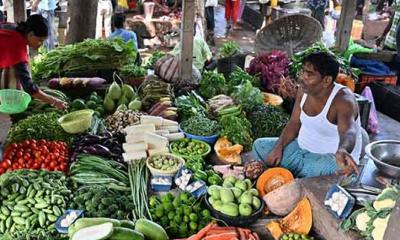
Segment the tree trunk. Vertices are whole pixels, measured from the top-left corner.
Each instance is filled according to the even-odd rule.
[[[87,38],[95,38],[96,28],[96,24],[97,10],[98,0],[68,0],[69,6],[68,5],[69,18],[69,25],[67,29],[66,44],[70,44],[83,41]]]

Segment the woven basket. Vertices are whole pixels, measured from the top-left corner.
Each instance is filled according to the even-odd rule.
[[[256,53],[265,52],[270,52],[274,49],[284,51],[290,56],[309,47],[314,43],[318,41],[322,38],[322,32],[323,32],[321,24],[313,18],[305,15],[298,14],[296,15],[291,15],[283,17],[266,26],[256,35],[255,48]]]

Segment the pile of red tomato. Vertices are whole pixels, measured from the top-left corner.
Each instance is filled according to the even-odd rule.
[[[0,164],[0,175],[8,170],[27,169],[43,169],[53,171],[61,171],[66,172],[68,168],[68,164],[69,154],[67,144],[61,141],[32,140],[31,140],[26,140],[19,143],[14,143],[7,146],[3,154],[3,160]]]

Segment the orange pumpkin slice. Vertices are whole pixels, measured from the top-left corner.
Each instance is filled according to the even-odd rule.
[[[292,233],[307,234],[310,232],[312,225],[312,211],[310,202],[307,198],[303,198],[297,205],[295,209],[288,215],[280,221],[274,221],[267,223],[266,227],[270,232],[275,239],[279,239],[282,234],[287,233]]]
[[[258,190],[261,197],[265,196],[268,193],[280,187],[285,184],[290,182],[294,180],[292,173],[288,170],[284,168],[277,167],[275,168],[271,168],[265,171],[258,179],[256,185],[257,190]]]

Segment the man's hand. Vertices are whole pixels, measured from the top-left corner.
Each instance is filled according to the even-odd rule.
[[[350,154],[345,150],[343,149],[339,149],[336,153],[335,158],[336,156],[336,161],[339,167],[339,169],[338,174],[342,174],[346,176],[347,176],[354,172],[358,174],[359,174],[359,171],[357,165]]]
[[[62,110],[67,109],[68,107],[68,103],[58,99],[56,99],[51,105],[56,108]]]
[[[283,149],[280,145],[276,145],[272,151],[271,151],[267,157],[267,162],[269,166],[278,166],[282,158],[283,150]]]
[[[38,4],[36,4],[34,3],[31,8],[31,10],[33,13],[37,12],[38,8]]]

